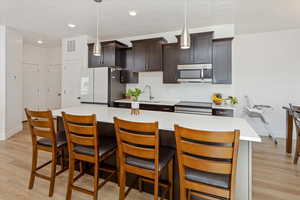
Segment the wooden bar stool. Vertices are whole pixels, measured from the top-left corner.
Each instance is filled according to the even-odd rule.
[[[29,190],[33,188],[35,177],[38,177],[50,181],[49,196],[53,196],[55,180],[55,177],[63,172],[67,169],[64,165],[64,150],[67,144],[66,139],[61,136],[56,134],[54,129],[54,123],[51,111],[31,111],[25,108],[25,111],[28,121],[31,134],[33,151],[32,158],[32,166],[29,186]],[[38,156],[38,150],[40,150],[52,153],[52,159],[45,163],[40,166],[37,166]],[[51,164],[51,173],[50,177],[44,175],[37,172],[38,170],[50,164]],[[61,165],[62,169],[56,173],[57,158],[60,158]]]
[[[169,199],[172,199],[173,189],[173,160],[175,152],[174,150],[164,147],[159,148],[159,137],[158,122],[152,123],[148,123],[132,122],[121,120],[115,117],[114,119],[117,138],[118,147],[120,162],[120,190],[119,199],[124,200],[132,188],[132,185],[125,193],[126,179],[126,172],[138,175],[139,189],[142,192],[142,182],[147,182],[154,183],[154,199],[158,200],[159,186],[164,186],[165,190],[161,198],[162,200],[168,191],[169,193]],[[159,182],[159,178],[164,167],[168,167],[168,178],[169,184],[163,184]]]
[[[64,122],[65,132],[66,130],[68,144],[69,154],[69,176],[66,199],[70,200],[72,195],[72,190],[75,190],[93,196],[93,199],[96,200],[98,196],[98,190],[106,184],[110,180],[111,180],[116,173],[116,170],[108,169],[100,167],[100,162],[107,159],[116,153],[117,145],[115,141],[110,138],[106,138],[102,140],[99,140],[97,129],[96,115],[86,116],[71,115],[63,112],[62,114]],[[95,164],[94,171],[94,190],[92,191],[74,185],[74,182],[84,175],[83,166],[82,162],[87,162]],[[99,184],[99,170],[109,173],[109,174],[101,184]],[[74,179],[75,164],[75,160],[80,161],[80,172]]]
[[[296,144],[294,160],[294,164],[297,164],[298,163],[298,159],[300,154],[300,112],[297,112],[295,108],[291,103],[290,105],[291,111],[293,116],[296,129]]]
[[[235,200],[236,171],[239,142],[239,136],[240,134],[238,130],[231,132],[215,132],[194,130],[185,128],[175,125],[176,143],[179,167],[180,185],[180,200],[187,200],[187,191],[188,193],[188,199],[207,199],[211,200],[222,199],[228,199]]]

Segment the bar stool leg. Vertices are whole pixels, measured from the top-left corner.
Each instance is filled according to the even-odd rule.
[[[142,179],[140,175],[138,178],[138,184],[139,192],[142,192]]]
[[[172,200],[173,198],[173,160],[171,160],[168,165],[168,173],[169,189],[169,200]]]
[[[191,190],[188,190],[188,200],[191,200]]]
[[[94,173],[94,194],[93,199],[96,200],[97,200],[98,196],[98,192],[99,176],[99,164],[97,163],[95,164]]]
[[[35,174],[37,166],[38,152],[37,147],[35,146],[33,146],[32,159],[32,167],[31,172],[29,185],[29,189],[32,189],[34,184],[35,178]]]
[[[125,198],[125,192],[126,178],[126,174],[125,170],[122,169],[122,166],[120,169],[120,187],[119,191],[120,189],[119,196],[119,200],[124,200]]]
[[[71,158],[69,160],[69,175],[68,182],[67,191],[66,200],[71,200],[72,193],[73,179],[75,167],[75,160]]]
[[[57,156],[56,150],[53,150],[52,153],[52,160],[51,169],[50,184],[49,193],[49,197],[53,196],[54,188],[55,180],[56,172]]]
[[[184,186],[185,185],[181,185],[180,188],[180,200],[186,200],[186,194],[187,196],[186,191],[186,190]],[[179,184],[183,184],[184,183],[182,182]]]
[[[119,152],[117,149],[115,154],[116,158],[116,172],[117,178],[118,186],[120,186],[120,165]]]
[[[294,164],[297,164],[298,163],[298,159],[300,150],[300,137],[298,134],[297,137],[296,146],[294,160]]]
[[[158,200],[159,186],[159,179],[158,172],[155,176],[154,185],[154,200]]]
[[[61,166],[61,170],[65,169],[64,160],[64,147],[62,147],[60,151],[61,156],[60,157]]]

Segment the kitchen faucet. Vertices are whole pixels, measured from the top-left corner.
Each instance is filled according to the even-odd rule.
[[[147,88],[148,88],[149,92],[149,101],[151,101],[155,98],[152,96],[151,87],[151,86],[147,84],[146,86],[145,84],[145,87],[143,91],[144,93]]]

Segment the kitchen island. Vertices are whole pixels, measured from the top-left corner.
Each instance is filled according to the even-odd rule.
[[[236,129],[240,130],[240,143],[238,159],[236,193],[237,200],[252,200],[252,142],[260,142],[261,140],[257,134],[245,120],[240,118],[234,118],[210,116],[203,116],[199,115],[165,112],[149,111],[141,110],[139,116],[131,115],[130,109],[120,108],[113,108],[102,105],[83,105],[76,107],[72,107],[53,111],[54,116],[58,116],[58,129],[62,131],[63,127],[61,120],[61,112],[64,111],[69,114],[84,115],[96,114],[97,120],[99,123],[99,134],[110,134],[110,136],[114,136],[113,121],[113,117],[117,117],[125,120],[143,122],[152,122],[157,121],[159,122],[160,136],[160,146],[167,146],[171,148],[176,148],[174,133],[174,124],[194,129],[216,131],[231,131]],[[178,200],[179,194],[179,183],[177,162],[175,162],[174,171],[174,198]]]

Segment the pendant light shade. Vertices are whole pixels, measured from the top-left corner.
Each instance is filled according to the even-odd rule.
[[[180,45],[181,49],[189,49],[191,45],[191,41],[190,36],[188,24],[188,0],[186,0],[185,7],[184,21],[184,25],[181,36],[180,41]]]
[[[98,39],[97,40],[95,44],[94,43],[93,51],[93,55],[96,56],[101,56],[101,45]]]
[[[100,19],[100,3],[103,1],[101,0],[95,0],[96,3],[98,3],[97,8],[97,37],[95,45],[94,43],[93,51],[93,55],[96,56],[101,56],[101,46],[99,33]]]

